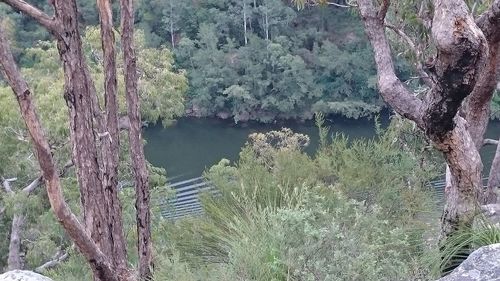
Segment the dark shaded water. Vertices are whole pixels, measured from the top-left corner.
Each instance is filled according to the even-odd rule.
[[[313,153],[316,149],[318,144],[318,131],[313,121],[303,123],[293,122],[287,122],[271,124],[247,123],[243,125],[235,125],[231,122],[218,119],[210,119],[182,118],[173,126],[164,128],[159,125],[144,130],[144,136],[147,141],[145,148],[146,158],[155,165],[166,168],[169,177],[178,177],[187,178],[200,176],[203,171],[223,158],[226,158],[233,161],[237,159],[239,151],[246,141],[249,134],[256,132],[264,132],[272,130],[278,130],[283,127],[287,127],[298,133],[307,134],[311,139],[311,145],[305,150],[309,153]],[[375,135],[374,121],[365,119],[356,120],[341,118],[329,119],[326,125],[331,127],[331,131],[344,133],[351,138],[371,138]],[[486,168],[490,164],[495,150],[495,146],[487,146],[482,151],[482,155]],[[500,122],[491,122],[487,134],[488,138],[498,138],[500,134]],[[383,125],[388,123],[387,117],[381,121]]]

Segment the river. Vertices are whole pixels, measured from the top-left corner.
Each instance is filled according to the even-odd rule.
[[[200,176],[204,170],[224,158],[234,161],[237,160],[239,151],[246,141],[249,134],[256,132],[264,132],[272,130],[278,130],[282,127],[287,127],[298,133],[307,134],[311,139],[311,143],[305,152],[312,154],[318,146],[318,132],[313,121],[301,123],[292,121],[273,124],[263,124],[251,122],[237,125],[230,121],[211,118],[180,118],[175,125],[165,128],[160,125],[149,127],[144,132],[144,137],[147,141],[145,148],[146,157],[153,165],[165,168],[169,177],[188,178]],[[375,135],[374,120],[362,119],[356,120],[336,117],[327,119],[327,126],[331,126],[331,132],[343,133],[352,139],[359,138],[370,138]],[[481,153],[486,167],[488,167],[492,159],[495,149],[494,145],[483,148]],[[498,139],[500,135],[500,122],[491,122],[486,137]],[[388,123],[387,118],[382,118],[382,126]]]

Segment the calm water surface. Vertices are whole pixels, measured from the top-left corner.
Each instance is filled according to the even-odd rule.
[[[218,119],[210,119],[182,118],[173,126],[166,128],[159,125],[148,128],[144,132],[144,136],[147,141],[145,151],[147,159],[156,166],[164,167],[167,171],[169,177],[176,177],[187,178],[200,176],[205,169],[217,163],[220,159],[225,158],[233,161],[237,160],[241,148],[246,141],[249,134],[257,132],[266,132],[272,130],[278,130],[283,127],[291,128],[295,132],[306,134],[311,138],[311,145],[305,150],[309,153],[313,153],[318,146],[318,132],[313,121],[303,123],[293,122],[287,122],[276,124],[245,123],[244,125],[236,125],[230,121],[226,121]],[[359,138],[370,138],[374,136],[375,132],[373,120],[362,119],[356,120],[341,118],[330,118],[328,123],[333,133],[338,132],[344,133],[352,139]],[[500,122],[491,122],[487,134],[488,138],[498,138],[500,134]],[[495,150],[495,146],[488,146],[482,150],[482,156],[486,167],[491,161]],[[388,123],[387,117],[382,121],[383,125]]]

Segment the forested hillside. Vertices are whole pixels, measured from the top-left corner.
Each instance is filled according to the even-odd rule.
[[[248,0],[244,1],[224,0],[190,1],[159,0],[149,1],[139,0],[136,15],[136,26],[144,31],[146,43],[151,47],[166,46],[174,51],[176,68],[186,70],[189,80],[186,108],[187,116],[217,116],[223,118],[234,117],[235,122],[252,119],[268,122],[276,118],[310,119],[315,111],[335,113],[354,118],[375,114],[381,109],[382,103],[376,92],[375,73],[372,56],[356,12],[336,7],[313,7],[298,11],[289,1],[273,0]],[[27,18],[3,5],[0,11],[10,15],[2,20],[10,33],[14,33],[16,39],[14,48],[23,66],[29,67],[37,62],[24,51],[37,41],[48,39],[48,33]],[[98,24],[98,18],[95,12],[95,1],[79,1],[81,22],[85,26]],[[40,7],[47,7],[46,1],[32,1]]]

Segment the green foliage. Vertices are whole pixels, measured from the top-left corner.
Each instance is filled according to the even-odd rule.
[[[426,252],[424,239],[428,222],[421,219],[423,215],[436,209],[424,187],[424,183],[433,175],[430,171],[419,166],[410,149],[399,149],[399,142],[394,142],[394,137],[407,127],[393,125],[390,130],[380,133],[379,139],[350,142],[345,137],[336,136],[331,143],[323,144],[315,157],[311,158],[300,151],[300,146],[283,146],[278,143],[296,143],[292,139],[301,137],[295,135],[274,133],[253,136],[241,152],[239,161],[233,167],[228,160],[223,160],[208,171],[206,176],[222,194],[216,196],[204,195],[202,200],[205,213],[204,217],[187,219],[165,226],[166,237],[170,237],[169,252],[172,258],[168,263],[182,272],[187,280],[200,280],[200,274],[210,273],[210,277],[202,280],[389,280],[421,280],[429,274],[423,259]],[[280,142],[272,141],[266,146],[253,144],[274,140],[276,135],[288,140]],[[263,155],[261,147],[268,147]],[[409,141],[406,147],[414,147]],[[317,121],[321,125],[321,115]]]
[[[179,38],[175,47],[176,62],[188,72],[190,88],[188,93],[187,114],[194,116],[207,116],[232,117],[236,122],[250,120],[269,122],[277,118],[311,119],[314,111],[339,114],[351,117],[371,116],[383,107],[377,95],[374,81],[375,71],[371,52],[355,16],[343,10],[326,8],[297,11],[288,3],[276,0],[247,1],[243,12],[243,1],[222,1],[176,4],[180,12],[188,8],[193,11],[189,17],[182,13],[177,21],[175,35]],[[245,14],[247,19],[247,44],[242,26]],[[195,18],[199,24],[194,27],[189,19]],[[169,11],[169,4],[165,3],[164,9]]]
[[[81,266],[87,263],[84,258],[75,250],[71,250],[70,255],[67,261],[61,266],[56,267],[52,270],[49,271],[44,274],[54,280],[62,280],[83,281],[87,281],[92,280],[92,275],[90,271],[87,266]]]
[[[137,50],[139,76],[138,83],[138,90],[141,100],[141,117],[144,122],[156,123],[158,121],[163,121],[165,125],[171,122],[174,118],[183,114],[184,110],[184,95],[187,89],[187,81],[184,70],[174,70],[172,53],[167,49],[163,47],[155,48],[150,48],[146,46],[146,40],[143,32],[139,30],[134,35],[134,40]],[[101,95],[104,91],[103,87],[104,83],[102,59],[102,53],[99,28],[93,27],[87,27],[84,36],[84,46],[89,64],[90,64],[92,75]],[[122,54],[119,43],[117,45],[117,76],[119,87],[119,92],[120,114],[126,114],[124,79],[123,74],[123,61],[121,60]]]
[[[462,226],[449,238],[445,242],[442,246],[440,252],[435,254],[434,258],[430,259],[433,270],[438,274],[446,274],[450,273],[452,269],[456,267],[474,251],[483,246],[500,243],[500,227],[490,222],[481,214],[476,217],[476,223],[472,226]]]

